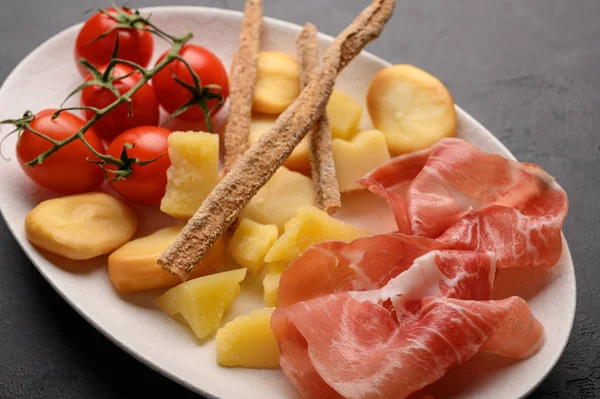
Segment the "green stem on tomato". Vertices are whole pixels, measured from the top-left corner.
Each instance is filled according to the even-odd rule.
[[[123,179],[133,174],[132,165],[136,164],[143,166],[157,160],[141,160],[129,157],[125,147],[119,159],[99,152],[86,140],[84,135],[97,121],[116,108],[125,103],[129,104],[129,116],[131,116],[133,95],[159,72],[175,60],[182,62],[192,76],[193,85],[183,82],[173,74],[174,80],[191,92],[191,99],[173,112],[167,122],[194,106],[200,107],[204,114],[208,131],[212,131],[211,113],[224,104],[224,100],[220,86],[216,85],[202,86],[199,77],[188,62],[178,54],[192,37],[192,32],[176,37],[161,30],[149,20],[150,16],[144,18],[137,9],[128,14],[129,8],[123,7],[124,11],[113,4],[116,15],[104,10],[98,10],[116,21],[116,25],[97,37],[93,41],[100,39],[119,29],[134,29],[147,31],[170,43],[171,47],[162,60],[151,69],[147,69],[134,62],[118,58],[119,36],[116,37],[111,59],[103,72],[82,57],[79,62],[92,76],[70,93],[57,111],[53,114],[52,119],[56,119],[62,112],[72,110],[85,110],[93,112],[93,116],[75,133],[63,140],[55,140],[31,128],[30,122],[36,117],[29,110],[19,119],[1,121],[0,124],[11,124],[16,127],[10,134],[17,132],[19,136],[26,130],[52,144],[50,148],[24,164],[32,167],[39,164],[66,145],[76,140],[80,140],[98,160],[87,159],[88,161],[100,165],[107,180],[109,172],[117,177],[109,180]],[[97,86],[109,90],[117,99],[102,109],[85,106],[62,108],[68,99],[90,86]],[[141,74],[141,79],[129,90],[123,94],[118,91],[114,82],[138,73]],[[112,72],[119,63],[135,69],[123,76],[114,77]],[[215,105],[209,109],[208,100],[216,100]],[[106,169],[107,164],[116,166],[118,170]]]
[[[173,40],[173,45],[165,57],[151,70],[146,70],[140,67],[138,71],[142,74],[142,78],[128,91],[119,97],[112,103],[103,108],[96,111],[93,117],[89,120],[75,133],[71,136],[63,140],[54,142],[52,147],[25,164],[29,166],[33,166],[42,163],[44,159],[76,139],[80,139],[93,154],[107,164],[112,164],[118,167],[125,166],[123,161],[117,158],[99,153],[85,139],[84,135],[94,124],[108,113],[122,104],[129,101],[134,94],[155,75],[173,61],[179,57],[178,54],[182,47],[186,43],[192,38],[192,34],[188,33]],[[46,137],[47,141],[51,141],[50,137]],[[132,63],[126,62],[128,65]]]

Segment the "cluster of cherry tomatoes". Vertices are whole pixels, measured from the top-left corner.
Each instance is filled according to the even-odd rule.
[[[193,86],[192,76],[183,62],[176,60],[155,75],[131,97],[131,104],[123,103],[98,120],[85,134],[86,141],[98,152],[120,159],[125,144],[134,144],[133,148],[127,150],[128,156],[144,160],[159,159],[144,166],[133,164],[133,173],[126,180],[110,181],[113,188],[127,199],[141,203],[158,204],[164,194],[167,180],[166,171],[170,164],[167,149],[167,137],[172,132],[159,126],[160,106],[170,114],[190,100],[192,94],[175,80],[173,76]],[[40,185],[61,194],[72,194],[96,190],[104,180],[103,169],[90,162],[95,159],[82,141],[76,140],[65,146],[38,165],[28,167],[26,163],[50,148],[53,144],[25,129],[21,136],[17,148],[17,157],[26,174]],[[105,71],[113,53],[118,34],[118,49],[117,58],[134,62],[147,69],[153,54],[154,40],[152,33],[142,29],[116,29],[105,35],[118,22],[109,15],[116,15],[116,9],[106,9],[109,14],[98,12],[88,19],[79,33],[75,47],[75,57],[80,73],[88,81],[93,78],[77,60],[84,58],[101,72]],[[228,78],[223,63],[212,53],[199,45],[185,44],[179,53],[200,77],[203,85],[215,84],[221,87],[223,98],[228,96]],[[58,142],[72,135],[94,116],[94,111],[85,111],[83,119],[67,111],[61,112],[57,118],[52,119],[55,109],[40,111],[30,124],[30,128]],[[109,89],[93,84],[81,90],[81,106],[102,109],[118,99]],[[142,74],[127,64],[119,64],[113,69],[114,87],[122,94],[126,93],[142,79]],[[204,120],[203,111],[198,107],[192,107],[177,117],[186,120]],[[213,104],[209,100],[208,106],[210,110]],[[166,53],[159,58],[158,62],[165,57]]]

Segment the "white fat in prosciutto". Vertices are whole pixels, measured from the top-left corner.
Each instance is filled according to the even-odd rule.
[[[437,239],[458,249],[491,250],[497,254],[497,268],[530,266],[547,267],[555,265],[562,251],[561,228],[568,209],[567,195],[551,176],[534,164],[516,162],[495,154],[484,153],[462,139],[442,139],[429,149],[398,157],[371,172],[361,180],[362,184],[376,194],[386,198],[392,208],[399,232]]]
[[[278,305],[282,307],[320,296],[342,291],[358,291],[378,289],[382,287],[395,277],[409,268],[417,258],[433,250],[448,248],[446,244],[426,238],[393,233],[360,238],[350,243],[335,241],[327,242],[313,246],[288,266],[281,277],[278,295]]]
[[[484,153],[460,139],[443,139],[429,149],[398,157],[367,175],[361,183],[371,191],[387,199],[394,213],[399,232],[362,238],[351,243],[329,242],[312,247],[289,266],[282,276],[279,291],[279,307],[272,315],[271,326],[280,346],[282,370],[303,395],[309,398],[398,399],[421,394],[420,390],[443,376],[449,368],[467,360],[480,350],[508,357],[525,358],[537,352],[543,343],[544,330],[522,298],[513,297],[497,301],[489,300],[497,268],[534,266],[549,267],[556,264],[562,251],[561,228],[568,209],[567,194],[549,175],[536,165],[516,162],[497,155]]]
[[[527,343],[505,343],[513,338],[512,328],[517,325],[536,329],[536,334],[543,334],[541,327],[520,319],[534,320],[529,313],[515,313],[518,317],[508,317],[508,313],[496,312],[497,306],[490,306],[490,317],[497,314],[511,323],[493,325],[488,331],[470,326],[471,320],[462,313],[459,318],[451,302],[444,305],[445,313],[438,308],[429,316],[424,315],[430,307],[424,299],[439,297],[486,301],[490,298],[495,274],[495,258],[493,253],[455,250],[433,250],[415,259],[409,268],[390,280],[383,288],[364,291],[342,291],[342,287],[352,287],[347,279],[329,295],[323,295],[289,304],[276,310],[272,318],[272,329],[280,345],[282,370],[305,397],[326,398],[397,398],[407,396],[441,377],[448,368],[469,358],[498,330],[503,333],[485,349],[494,352],[499,346],[504,354],[519,355],[518,350],[525,346],[527,353],[533,352],[529,330],[518,329],[528,337]],[[448,347],[440,346],[445,341],[459,355],[441,362],[436,357],[447,357]],[[476,301],[465,301],[461,306],[478,310],[488,308],[474,305]],[[472,316],[479,323],[488,316],[486,312]],[[314,265],[308,259],[298,266],[308,268]],[[367,240],[377,240],[377,236],[360,239],[364,246]],[[471,337],[468,333],[470,327],[480,335]],[[406,377],[410,383],[398,383]]]
[[[402,324],[410,323],[417,317],[420,311],[422,299],[426,297],[444,297],[473,300],[486,300],[490,299],[495,277],[495,255],[491,252],[462,251],[454,250],[439,250],[430,252],[415,260],[413,265],[407,270],[391,280],[380,290],[361,292],[349,292],[352,297],[360,301],[369,301],[375,303],[391,305],[398,321]]]
[[[535,353],[543,341],[543,328],[531,313],[527,305],[521,298],[513,297],[498,301],[477,301],[446,298],[423,298],[418,319],[402,325],[387,308],[378,302],[357,300],[349,291],[320,297],[275,310],[270,323],[280,346],[282,370],[305,398],[402,399],[441,378],[451,367],[469,359],[481,349],[506,356],[527,357]]]
[[[420,301],[425,295],[423,290],[429,290],[429,295],[441,295],[467,299],[489,299],[495,275],[495,256],[491,252],[444,250],[447,246],[435,240],[395,233],[360,238],[350,243],[336,241],[328,242],[314,246],[294,261],[282,274],[278,294],[278,306],[283,307],[321,296],[344,291],[368,291],[368,296],[385,286],[383,293],[388,293],[392,301],[392,292],[396,294],[407,292],[420,296],[412,298]],[[428,286],[435,286],[436,290],[432,292]],[[405,296],[403,302],[410,302]]]

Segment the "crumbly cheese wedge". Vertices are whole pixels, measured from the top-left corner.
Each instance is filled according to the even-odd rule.
[[[327,116],[329,120],[330,127],[333,138],[339,138],[345,140],[351,140],[358,130],[363,111],[363,106],[346,93],[338,89],[334,89],[328,102],[326,109]]]
[[[316,244],[327,241],[336,240],[344,241],[348,242],[360,237],[372,234],[369,232],[336,219],[330,216],[325,212],[313,206],[302,208],[295,217],[286,224],[285,228],[285,232],[273,245],[265,258],[266,263],[269,271],[277,272],[281,272],[295,259],[308,248]]]
[[[332,142],[332,149],[338,182],[341,192],[347,192],[364,188],[355,181],[364,177],[367,173],[390,160],[390,156],[388,150],[385,138],[382,132],[375,130],[359,132],[351,141],[347,141],[340,139],[334,139]]]
[[[255,222],[249,219],[242,219],[228,244],[228,250],[232,257],[239,265],[248,268],[251,275],[256,275],[264,268],[264,259],[269,250],[278,237],[278,229],[276,225],[263,225]]]
[[[217,359],[218,365],[232,367],[259,368],[279,368],[279,351],[277,342],[270,326],[271,316],[275,308],[271,307],[256,310],[246,315],[239,316],[218,330],[216,336]]]
[[[167,172],[168,181],[165,195],[162,200],[160,208],[163,212],[179,219],[186,220],[192,217],[204,200],[216,185],[218,181],[219,137],[215,134],[199,132],[174,132],[168,137],[169,154],[171,165]]]
[[[214,332],[220,327],[224,312],[229,308],[240,291],[240,283],[245,279],[246,269],[239,269],[201,277],[188,281],[168,291],[156,300],[156,305],[165,313],[173,317],[181,316],[192,329],[196,336],[201,339],[205,338]]]
[[[264,290],[263,299],[265,306],[272,307],[277,307],[277,297],[280,279],[282,274],[282,272],[268,271],[265,276],[263,280],[263,288]]]
[[[298,210],[306,206],[310,206],[315,204],[315,195],[311,179],[297,172],[290,171],[284,167],[280,167],[270,180],[262,187],[243,210],[239,214],[239,218],[248,218],[256,222],[263,224],[273,224],[277,225],[280,232],[283,232],[285,223],[294,217]]]

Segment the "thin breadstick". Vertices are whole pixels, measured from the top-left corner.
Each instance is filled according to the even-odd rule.
[[[310,159],[313,185],[316,195],[316,206],[332,215],[341,208],[341,199],[332,152],[331,137],[327,115],[324,111],[310,134]],[[297,42],[297,51],[300,67],[300,73],[301,87],[306,87],[311,80],[318,79],[319,73],[317,28],[313,24],[307,23],[298,37]]]
[[[322,115],[338,74],[368,43],[378,37],[393,11],[395,0],[374,0],[334,41],[326,52],[322,69],[317,79],[312,80],[290,107],[279,117],[273,127],[251,146],[213,190],[173,243],[168,247],[157,261],[167,271],[185,280],[211,246],[235,219],[241,210],[276,171]]]
[[[224,173],[228,172],[248,148],[248,137],[252,113],[252,103],[254,90],[257,78],[257,64],[262,26],[262,0],[247,0],[245,7],[244,19],[239,40],[238,50],[232,63],[230,85],[229,104],[229,112],[224,133]]]

